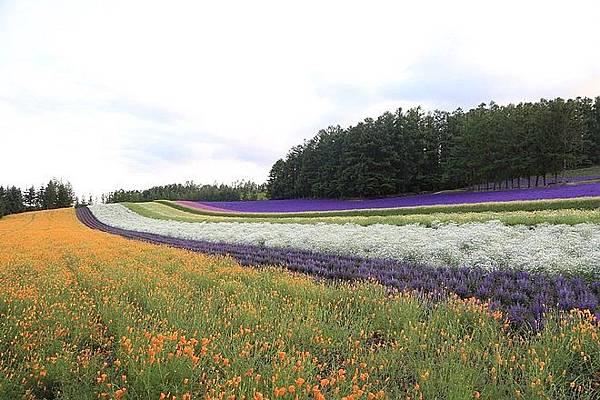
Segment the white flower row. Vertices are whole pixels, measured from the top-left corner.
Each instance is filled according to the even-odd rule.
[[[186,222],[146,218],[119,204],[91,205],[90,210],[101,222],[114,227],[186,239],[294,248],[340,254],[421,262],[437,265],[461,266],[465,265],[489,269],[509,268],[556,273],[563,272],[600,274],[600,225],[592,224],[567,225],[507,226],[498,221],[482,223],[452,224],[438,224],[433,227],[414,225],[397,226],[391,225],[378,225],[362,226],[351,224],[340,225],[319,223],[313,224],[228,223]]]

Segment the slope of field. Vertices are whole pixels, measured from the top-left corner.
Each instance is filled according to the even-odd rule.
[[[179,204],[214,212],[259,213],[292,213],[322,211],[330,211],[409,207],[435,205],[470,204],[475,203],[521,201],[547,199],[556,199],[600,196],[600,182],[560,185],[541,188],[517,189],[498,191],[479,191],[471,192],[457,191],[411,196],[364,200],[335,200],[331,199],[313,200],[305,199],[219,202],[206,202],[178,201]]]
[[[532,274],[517,270],[499,270],[487,271],[482,268],[465,268],[431,267],[424,264],[328,254],[287,248],[280,248],[222,242],[213,242],[176,238],[160,234],[129,230],[110,226],[99,221],[88,208],[78,208],[77,217],[89,227],[129,238],[177,247],[204,253],[231,256],[246,266],[268,266],[277,265],[317,277],[343,281],[374,280],[396,290],[417,290],[421,293],[454,293],[464,298],[474,297],[489,302],[509,312],[509,320],[516,325],[525,325],[537,329],[543,322],[545,313],[550,309],[569,310],[574,307],[600,313],[600,282],[594,281],[587,283],[577,276],[566,278],[562,275]]]
[[[150,202],[146,203],[122,203],[129,209],[143,216],[158,219],[188,222],[253,222],[307,224],[321,223],[344,224],[350,223],[363,226],[379,224],[399,225],[418,224],[426,226],[452,222],[461,224],[475,222],[499,221],[507,225],[535,225],[544,223],[573,225],[583,223],[593,223],[600,224],[600,208],[590,209],[574,209],[568,208],[551,210],[494,212],[490,211],[474,212],[453,212],[455,207],[448,207],[448,212],[439,212],[418,214],[396,215],[382,215],[362,216],[358,215],[342,216],[327,216],[327,213],[321,213],[321,216],[301,217],[270,216],[266,214],[250,217],[245,214],[234,216],[224,216],[210,213],[198,213],[193,209],[182,207],[172,207],[174,203],[166,202]],[[578,203],[568,200],[551,200],[555,203],[564,202],[565,207]],[[594,201],[600,206],[600,199]]]
[[[128,240],[90,229],[76,221],[73,209],[15,215],[0,222],[0,399],[183,399],[362,398],[514,398],[595,399],[600,383],[600,353],[599,330],[593,316],[579,310],[563,316],[549,315],[545,327],[535,335],[516,333],[505,324],[505,315],[475,301],[452,299],[439,303],[405,294],[392,294],[375,284],[325,284],[277,270],[255,270],[242,268],[230,259],[211,257],[173,248]]]
[[[385,217],[392,216],[421,215],[435,214],[478,213],[487,212],[500,213],[523,211],[544,211],[569,209],[584,210],[591,210],[600,209],[600,196],[586,197],[559,199],[519,201],[491,202],[464,204],[404,207],[392,208],[379,208],[352,210],[324,211],[285,213],[251,213],[223,212],[188,206],[175,201],[159,200],[155,202],[184,211],[200,215],[209,215],[223,217],[252,218],[303,218],[326,217],[351,217],[358,216],[362,217],[379,216]]]
[[[229,243],[323,252],[330,254],[353,256],[377,259],[388,259],[442,266],[465,266],[489,269],[523,270],[533,272],[598,275],[600,262],[600,225],[592,224],[567,225],[507,226],[495,221],[482,223],[444,224],[430,228],[418,225],[395,226],[391,225],[361,225],[241,223],[193,223],[147,218],[133,212],[120,204],[92,205],[91,210],[100,221],[112,227],[179,238],[220,243]]]

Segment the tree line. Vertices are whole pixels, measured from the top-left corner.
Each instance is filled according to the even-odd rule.
[[[0,187],[0,217],[5,215],[18,213],[27,211],[31,211],[69,207],[73,206],[75,199],[74,193],[70,183],[52,179],[45,185],[43,185],[37,189],[33,186],[23,190],[15,186]]]
[[[256,200],[265,199],[267,190],[266,184],[257,184],[253,182],[241,180],[230,185],[224,184],[199,184],[189,181],[184,184],[170,184],[161,186],[157,186],[144,190],[126,190],[120,189],[102,196],[103,202],[109,203],[126,202],[142,202],[162,199],[173,200],[214,201],[225,201]]]
[[[560,98],[502,106],[492,102],[488,105],[484,104],[465,112],[460,108],[452,112],[437,110],[426,113],[419,107],[393,112],[387,112],[375,119],[368,118],[354,126],[344,129],[339,126],[332,126],[318,132],[316,136],[292,148],[284,159],[279,160],[271,167],[268,183],[269,197],[274,199],[297,198],[341,198],[386,196],[467,187],[491,189],[542,185],[551,177],[556,178],[567,169],[600,164],[600,98],[579,98],[564,100]]]

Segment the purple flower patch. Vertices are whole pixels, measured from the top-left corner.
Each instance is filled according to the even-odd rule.
[[[180,204],[209,211],[250,213],[274,213],[297,212],[353,210],[362,209],[391,208],[436,205],[449,205],[479,203],[571,198],[600,196],[600,182],[575,185],[564,185],[540,188],[504,190],[500,191],[482,191],[472,192],[458,191],[389,198],[357,200],[307,199],[244,201],[218,202],[207,202],[177,201]]]

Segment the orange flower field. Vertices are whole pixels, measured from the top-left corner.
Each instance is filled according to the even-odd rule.
[[[600,399],[600,344],[598,322],[588,313],[576,310],[568,314],[548,316],[547,326],[539,333],[514,331],[501,314],[476,301],[452,298],[438,303],[416,294],[394,293],[373,283],[349,284],[325,283],[274,268],[244,269],[229,258],[211,257],[178,249],[137,242],[89,229],[78,222],[73,209],[21,213],[0,220],[0,399],[366,399],[512,399]]]

